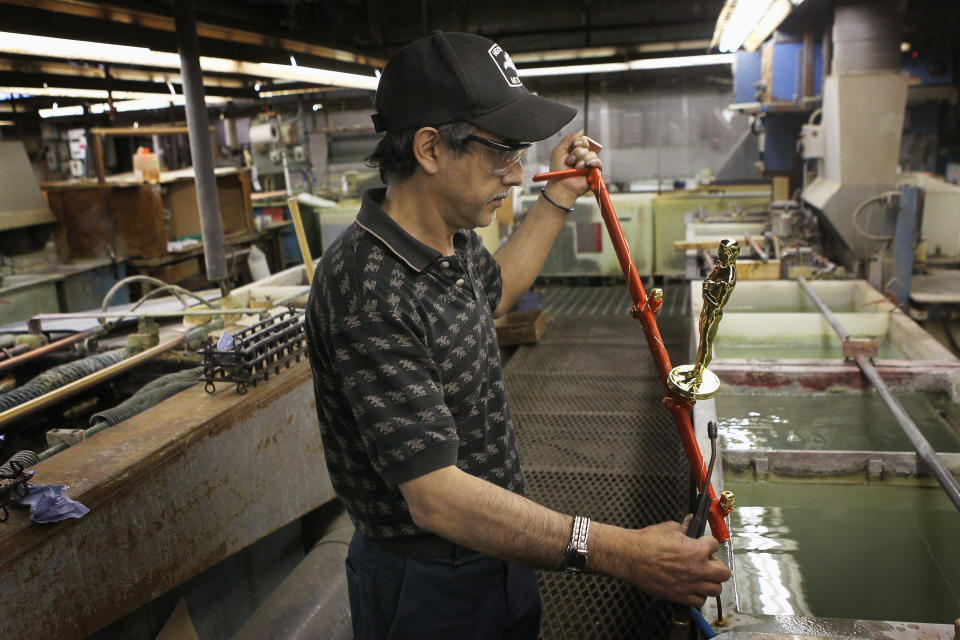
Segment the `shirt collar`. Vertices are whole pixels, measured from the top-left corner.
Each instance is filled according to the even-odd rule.
[[[383,210],[382,206],[386,193],[386,188],[378,188],[365,191],[356,221],[359,226],[374,236],[399,258],[419,273],[423,271],[429,264],[442,256],[440,252],[424,244],[409,234]],[[457,245],[460,235],[459,231],[454,238]]]

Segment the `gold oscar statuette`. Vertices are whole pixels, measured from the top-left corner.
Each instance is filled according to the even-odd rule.
[[[699,340],[696,363],[692,365],[683,365],[673,368],[668,375],[668,387],[678,395],[689,400],[702,400],[714,397],[719,391],[719,378],[706,368],[712,358],[713,343],[721,320],[723,316],[722,310],[733,291],[737,277],[735,264],[741,247],[737,241],[724,239],[720,243],[718,250],[718,259],[713,270],[703,282],[702,291],[703,305],[699,320]]]

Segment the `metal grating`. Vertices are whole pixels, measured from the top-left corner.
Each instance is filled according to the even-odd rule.
[[[620,316],[629,317],[632,301],[626,283],[618,282],[609,286],[593,287],[548,287],[537,291],[541,298],[541,306],[549,315],[564,316]],[[664,284],[664,301],[661,314],[669,316],[687,317],[690,312],[689,288],[685,281]]]
[[[563,513],[581,513],[597,520],[632,528],[639,528],[670,518],[679,519],[684,511],[671,497],[670,488],[661,486],[661,480],[655,477],[612,473],[530,472],[525,473],[531,498]],[[544,611],[540,637],[544,640],[558,638],[598,639],[637,638],[643,626],[643,613],[651,598],[630,585],[604,576],[570,576],[559,572],[539,571],[538,575]],[[668,622],[661,618],[652,627],[662,632]]]
[[[550,315],[547,330],[541,343],[519,348],[503,370],[530,498],[564,513],[579,513],[607,523],[636,528],[670,519],[679,520],[689,509],[689,470],[673,421],[660,404],[664,395],[640,323],[629,315],[631,302],[625,285],[614,287],[553,287],[542,291],[543,306]],[[541,639],[579,638],[616,639],[640,637],[648,597],[631,586],[603,576],[573,576],[545,571],[538,573],[544,607]],[[686,286],[678,285],[667,289],[664,307],[658,319],[662,338],[675,359],[685,359],[689,325]],[[662,609],[653,623],[654,638],[666,635],[669,611]]]
[[[597,375],[557,374],[549,375],[512,373],[512,359],[506,370],[511,371],[505,378],[512,415],[525,413],[578,415],[585,413],[638,415],[653,410],[659,410],[664,393],[660,380],[652,374],[648,377]]]
[[[641,415],[594,414],[568,415],[561,414],[545,415],[520,414],[513,416],[524,470],[561,469],[567,471],[587,472],[606,471],[631,474],[657,474],[667,478],[667,482],[686,482],[685,468],[680,459],[678,468],[675,427],[666,412],[656,411]]]
[[[596,316],[588,318],[564,316],[549,316],[546,330],[539,345],[547,343],[565,343],[569,342],[626,345],[644,345],[646,340],[641,324],[627,313],[622,316],[609,317]]]
[[[625,284],[620,283],[615,286],[597,287],[551,287],[541,291],[542,308],[549,314],[554,315],[580,316],[584,315],[595,316],[614,316],[619,315],[629,317],[629,310],[633,303]]]
[[[559,374],[583,371],[587,371],[596,376],[608,375],[619,376],[656,376],[656,367],[645,343],[628,345],[617,344],[565,343],[555,342],[542,343],[535,348],[518,350],[509,363],[515,373]]]

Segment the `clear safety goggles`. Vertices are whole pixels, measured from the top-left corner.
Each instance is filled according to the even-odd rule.
[[[492,173],[501,176],[507,174],[515,164],[520,163],[526,150],[532,146],[533,142],[525,142],[510,144],[501,143],[493,140],[472,134],[468,134],[463,140],[476,142],[486,147],[488,153],[493,159],[493,164]]]

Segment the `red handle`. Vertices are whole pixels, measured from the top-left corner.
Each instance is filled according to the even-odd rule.
[[[599,168],[564,170],[537,174],[532,178],[535,182],[556,180],[579,176],[586,176],[591,190],[595,195],[634,303],[634,316],[640,320],[666,394],[664,404],[673,416],[691,468],[694,472],[698,487],[702,486],[707,472],[690,419],[690,413],[693,403],[671,393],[666,382],[671,366],[668,354],[661,338],[654,314],[647,303],[647,297],[601,173]],[[724,520],[726,513],[717,499],[713,486],[709,483],[707,490],[711,499],[711,506],[708,518],[713,536],[723,544],[730,536]]]

